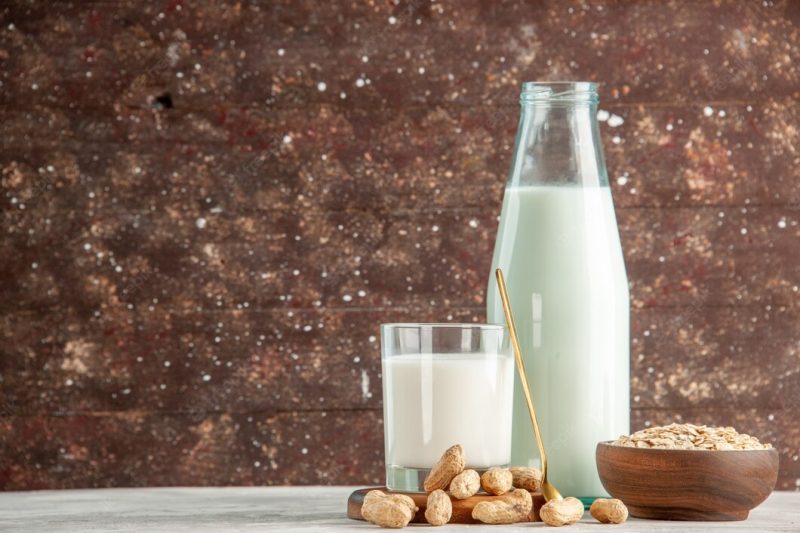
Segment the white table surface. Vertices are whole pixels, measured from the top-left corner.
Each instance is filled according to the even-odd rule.
[[[133,488],[20,492],[0,492],[0,532],[87,532],[95,531],[126,532],[130,531],[197,532],[211,531],[232,532],[253,531],[308,532],[381,531],[377,526],[345,518],[346,502],[353,487],[232,487],[228,488]],[[737,522],[668,522],[631,519],[623,525],[602,525],[593,520],[587,513],[582,522],[556,531],[597,533],[627,531],[658,532],[759,531],[800,532],[800,492],[777,492],[751,513],[749,520]],[[516,532],[548,527],[540,522],[506,526],[470,525],[447,525],[441,532]],[[410,525],[413,531],[432,527],[425,525]]]

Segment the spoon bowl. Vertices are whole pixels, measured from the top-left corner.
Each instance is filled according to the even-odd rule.
[[[555,486],[548,482],[543,478],[541,489],[542,494],[546,501],[557,500],[561,500],[564,498],[560,493]]]

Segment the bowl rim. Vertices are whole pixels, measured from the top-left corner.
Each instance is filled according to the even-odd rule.
[[[608,440],[610,441],[602,441],[598,442],[597,447],[604,446],[611,448],[626,450],[635,450],[638,452],[653,452],[657,453],[674,452],[748,452],[748,453],[759,452],[778,453],[777,449],[774,446],[766,449],[741,449],[721,450],[697,449],[645,448],[641,448],[630,446],[625,446],[613,444],[614,441]]]

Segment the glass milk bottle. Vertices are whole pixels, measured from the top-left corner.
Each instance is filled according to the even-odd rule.
[[[596,84],[585,82],[525,83],[521,94],[521,113],[510,175],[505,192],[487,293],[487,322],[501,324],[505,322],[494,273],[497,266],[504,270],[544,442],[548,455],[548,476],[562,494],[580,497],[586,501],[606,494],[598,478],[594,457],[597,442],[614,439],[629,432],[629,292],[619,236],[596,120],[597,102]],[[519,383],[515,382],[512,441],[512,464],[538,466],[539,461],[529,417]]]

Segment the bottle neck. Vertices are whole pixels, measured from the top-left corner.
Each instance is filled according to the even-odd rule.
[[[597,119],[597,99],[594,90],[580,95],[574,92],[548,93],[540,90],[537,94],[524,90],[521,99],[521,115],[516,141],[514,158],[509,182],[510,186],[546,185],[609,186],[600,140]]]

